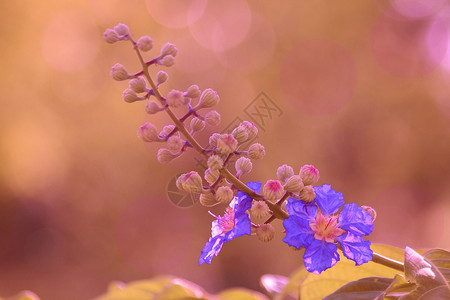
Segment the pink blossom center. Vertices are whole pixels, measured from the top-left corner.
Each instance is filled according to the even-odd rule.
[[[273,192],[278,192],[283,189],[283,188],[280,182],[276,180],[272,180],[267,183],[267,185],[268,189]]]
[[[338,218],[337,216],[326,216],[319,211],[318,211],[314,222],[310,223],[310,226],[314,233],[314,238],[320,240],[331,243],[335,243],[335,238],[339,236],[345,232],[337,226]]]
[[[234,223],[234,217],[235,213],[234,209],[230,208],[227,208],[225,213],[223,217],[217,217],[219,226],[222,231],[222,233],[225,233],[233,229],[235,224]]]

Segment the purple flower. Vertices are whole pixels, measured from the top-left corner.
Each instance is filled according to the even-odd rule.
[[[327,269],[335,265],[339,259],[336,242],[339,243],[342,248],[344,256],[354,261],[357,266],[372,260],[372,251],[370,248],[370,241],[365,241],[363,236],[370,234],[373,230],[373,220],[371,215],[362,208],[353,203],[344,205],[342,193],[334,191],[330,185],[323,185],[319,187],[313,187],[317,198],[311,203],[305,203],[299,200],[289,198],[287,205],[289,216],[283,223],[286,230],[286,235],[283,241],[289,245],[299,249],[303,246],[305,247],[304,260],[305,268],[309,271],[318,274]],[[344,206],[339,214],[336,214],[342,205]]]
[[[218,255],[222,247],[223,243],[227,242],[237,237],[244,235],[251,235],[251,222],[248,214],[246,211],[252,206],[252,198],[241,191],[238,191],[236,196],[232,201],[222,217],[218,215],[217,219],[212,222],[211,237],[202,250],[199,261],[199,265],[206,263],[210,264],[213,257]],[[254,191],[258,193],[261,188],[261,182],[250,182],[246,185]]]

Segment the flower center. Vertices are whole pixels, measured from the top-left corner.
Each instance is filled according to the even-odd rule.
[[[337,226],[338,216],[326,216],[319,211],[318,211],[314,222],[310,223],[310,226],[314,233],[314,238],[320,240],[325,241],[331,243],[335,243],[335,238],[339,236],[345,232]]]
[[[229,231],[234,228],[234,218],[235,212],[233,208],[228,207],[223,217],[217,217],[219,225],[223,233],[225,233]]]

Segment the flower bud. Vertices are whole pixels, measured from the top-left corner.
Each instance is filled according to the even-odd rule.
[[[219,138],[217,140],[217,151],[221,153],[227,155],[234,152],[237,148],[238,144],[237,140],[230,134],[221,134]]]
[[[250,145],[248,152],[250,158],[256,160],[263,158],[265,154],[265,148],[261,144],[257,143]]]
[[[285,164],[277,168],[277,176],[280,181],[284,183],[289,178],[294,175],[294,171],[293,168]]]
[[[161,140],[158,135],[156,127],[152,123],[148,123],[148,122],[140,126],[137,132],[138,137],[142,139],[142,140],[146,142],[150,142],[161,141]]]
[[[252,123],[248,121],[242,121],[239,126],[241,126],[245,128],[247,131],[249,141],[250,140],[254,139],[257,135],[258,134],[258,130],[256,126]]]
[[[156,75],[156,85],[158,86],[167,81],[168,77],[168,74],[165,72],[161,70],[162,71],[158,71]]]
[[[204,108],[209,108],[215,106],[220,100],[219,96],[218,96],[217,92],[209,88],[205,90],[204,90],[201,95],[200,98],[198,105],[196,107],[197,109]]]
[[[209,111],[205,116],[205,120],[206,124],[213,127],[219,125],[219,124],[221,120],[221,116],[217,111],[213,110],[214,111]]]
[[[181,177],[185,174],[183,174],[179,176],[176,181],[176,185],[178,189],[178,190],[183,191],[184,191],[184,189],[182,185],[182,180],[183,178]]]
[[[232,132],[232,134],[238,142],[240,144],[248,140],[248,134],[246,129],[242,126],[237,126]]]
[[[117,34],[114,30],[110,29],[106,29],[104,33],[103,34],[103,38],[106,42],[111,44],[115,43],[120,40],[119,36]]]
[[[111,77],[115,80],[117,81],[121,81],[129,79],[130,77],[126,69],[122,64],[118,63],[116,63],[116,64],[112,66],[110,73]]]
[[[182,179],[181,180],[181,184],[184,190],[188,192],[195,193],[201,193],[203,189],[202,180],[202,179],[198,173],[194,171],[191,171],[191,172],[181,175]]]
[[[166,102],[169,106],[170,107],[175,108],[185,104],[185,100],[184,96],[182,92],[177,90],[172,90],[167,94],[166,98]]]
[[[224,161],[223,163],[222,157],[221,159],[220,156],[216,155],[213,155],[209,157],[207,162],[208,168],[214,171],[217,170],[221,169],[223,166]]]
[[[175,60],[174,56],[170,55],[167,55],[162,58],[158,59],[157,62],[160,65],[164,65],[162,66],[170,67],[174,65],[175,64]]]
[[[301,190],[299,195],[300,199],[301,200],[307,203],[313,202],[316,197],[315,191],[314,190],[312,186],[308,185],[309,186],[303,186],[305,187]]]
[[[238,177],[250,173],[250,172],[252,169],[252,163],[250,159],[245,157],[241,157],[236,161],[235,166],[235,168],[237,172]]]
[[[114,31],[120,36],[124,36],[129,34],[129,29],[127,25],[120,23],[114,27]]]
[[[269,224],[261,224],[256,230],[256,234],[259,239],[260,240],[264,242],[268,242],[272,240],[274,238],[275,230],[272,224],[268,223]]]
[[[295,193],[299,193],[303,188],[304,186],[301,177],[298,175],[294,175],[290,177],[289,177],[286,182],[284,186],[284,189],[287,191]]]
[[[185,145],[185,141],[180,137],[176,135],[172,135],[172,136],[168,138],[167,143],[167,147],[171,152],[175,154],[180,152],[180,151],[183,147]]]
[[[153,100],[148,100],[145,106],[145,111],[149,114],[154,114],[160,111],[164,110],[165,109],[161,107]]]
[[[177,126],[171,124],[169,125],[164,126],[160,133],[159,132],[159,136],[163,137],[167,137],[167,135],[169,135],[176,127]]]
[[[268,206],[265,201],[253,201],[250,211],[251,216],[254,218],[258,219],[262,218],[266,218],[270,216],[271,212]]]
[[[208,207],[214,206],[215,205],[219,203],[212,192],[209,190],[204,190],[200,196],[200,201],[201,205]]]
[[[126,89],[125,89],[122,95],[123,100],[128,103],[132,103],[137,101],[145,99],[146,98],[140,97],[136,94],[136,92],[129,88],[128,88]]]
[[[192,118],[190,123],[191,129],[193,133],[202,131],[205,128],[206,122],[196,117],[193,118]]]
[[[364,210],[368,212],[372,217],[372,222],[374,222],[376,218],[377,214],[376,212],[372,207],[368,206],[361,206]]]
[[[178,54],[177,53],[178,50],[175,45],[170,43],[167,43],[161,48],[160,57],[164,57],[170,55],[174,57]]]
[[[320,177],[319,171],[312,165],[305,165],[301,167],[299,174],[301,177],[303,181],[304,185],[311,185],[317,183]]]
[[[132,78],[129,82],[129,87],[134,91],[137,93],[140,93],[147,92],[148,89],[147,88],[145,79],[141,76],[138,77],[133,79]]]
[[[225,204],[229,204],[232,200],[234,196],[234,194],[231,188],[227,186],[221,186],[217,189],[216,194],[216,199],[220,202]]]
[[[157,160],[162,164],[166,164],[168,163],[179,156],[181,154],[175,154],[170,151],[170,150],[163,148],[162,148],[158,150],[157,156]]]
[[[214,148],[215,147],[217,147],[217,141],[220,137],[221,135],[218,133],[213,133],[209,138],[209,145]]]
[[[201,92],[198,86],[196,85],[191,85],[187,90],[185,93],[185,96],[191,98],[196,98],[200,96],[201,94]]]
[[[137,40],[136,44],[139,50],[146,52],[147,51],[151,50],[153,47],[153,40],[148,36],[142,36]]]
[[[263,189],[263,194],[266,200],[273,201],[280,199],[283,195],[285,191],[284,191],[283,187],[279,181],[277,180],[268,180],[264,186]]]
[[[214,170],[214,171],[208,168],[208,169],[205,170],[204,177],[206,181],[210,184],[214,184],[212,183],[216,182],[220,175],[220,172],[218,170]]]

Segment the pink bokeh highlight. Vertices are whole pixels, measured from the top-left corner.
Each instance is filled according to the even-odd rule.
[[[415,19],[425,18],[434,15],[440,11],[449,2],[446,0],[390,0],[390,4],[393,10],[399,14],[403,16],[408,18]]]
[[[147,10],[154,20],[162,25],[171,28],[182,28],[188,26],[196,21],[204,12],[208,0],[147,0],[146,3]]]
[[[340,45],[328,40],[318,39],[314,40],[306,40],[299,43],[294,47],[285,55],[281,68],[280,76],[282,92],[294,107],[300,112],[311,115],[329,115],[337,112],[345,106],[351,98],[355,89],[357,78],[357,74],[354,61],[350,53]]]

